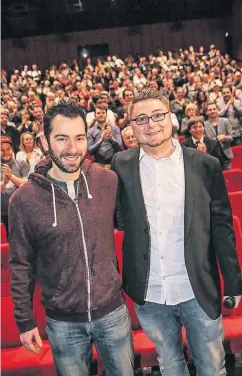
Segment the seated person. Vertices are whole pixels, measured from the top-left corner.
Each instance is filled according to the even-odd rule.
[[[206,153],[212,156],[217,158],[220,162],[222,165],[222,155],[219,142],[215,140],[207,138],[204,133],[205,129],[205,125],[203,119],[203,117],[194,117],[192,118],[191,118],[188,124],[188,130],[191,136],[184,141],[183,144],[184,146],[194,148],[200,151],[201,152]]]
[[[1,109],[1,136],[5,136],[10,137],[12,144],[14,153],[17,153],[19,149],[20,141],[20,135],[18,130],[13,126],[9,125],[8,119],[9,115],[8,110],[7,112],[4,108],[2,111]]]
[[[94,111],[87,113],[86,119],[88,126],[88,128],[92,128],[95,124],[96,123],[95,114],[95,108],[98,107],[105,107],[107,112],[107,122],[111,125],[116,125],[116,116],[117,116],[114,112],[109,109],[108,108],[108,102],[101,96],[95,96],[97,97],[93,97],[93,99]]]
[[[95,107],[95,123],[93,127],[88,129],[88,135],[87,133],[88,141],[88,152],[92,157],[93,161],[105,167],[109,168],[112,159],[115,153],[122,150],[122,140],[120,130],[116,125],[110,125],[107,121],[107,111],[106,107]]]
[[[183,136],[184,134],[186,138],[190,136],[189,133],[188,128],[188,124],[191,118],[195,116],[197,116],[197,107],[194,103],[190,103],[186,106],[185,113],[186,117],[182,119],[181,129],[181,133]]]
[[[13,147],[11,138],[7,136],[1,136],[1,181],[0,185],[1,189],[1,222],[5,224],[8,233],[8,205],[10,197],[15,190],[21,185],[25,183],[27,179],[30,167],[27,162],[23,161],[15,161],[14,156]]]
[[[35,139],[34,135],[32,133],[26,132],[21,135],[20,140],[20,151],[17,153],[16,158],[17,161],[26,161],[30,166],[30,173],[34,171],[35,165],[39,163],[41,159],[45,158],[44,157],[40,149],[36,146]]]
[[[134,135],[133,130],[131,126],[127,126],[127,127],[123,129],[121,133],[122,135],[123,142],[126,148],[128,149],[138,147],[138,142],[135,136]]]

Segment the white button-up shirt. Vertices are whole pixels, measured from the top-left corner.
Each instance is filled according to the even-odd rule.
[[[139,159],[140,161],[140,174],[142,190],[150,229],[150,267],[147,294],[145,300],[160,304],[175,305],[193,299],[194,295],[187,272],[184,256],[184,216],[185,194],[185,180],[183,156],[182,148],[177,140],[173,139],[172,141],[175,148],[174,152],[167,158],[162,158],[157,160],[146,154],[141,147]]]

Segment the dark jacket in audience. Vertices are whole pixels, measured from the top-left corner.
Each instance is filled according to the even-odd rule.
[[[217,158],[220,162],[222,166],[223,157],[221,151],[220,145],[216,140],[210,139],[204,136],[203,141],[206,146],[207,150],[206,153],[212,156]],[[189,137],[189,138],[184,141],[183,140],[183,145],[190,148],[197,149],[198,144],[195,144],[192,137]]]

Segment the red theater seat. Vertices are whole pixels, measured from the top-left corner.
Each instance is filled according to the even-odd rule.
[[[185,136],[182,135],[178,137],[180,143],[181,143],[185,140]]]
[[[242,229],[242,189],[241,191],[235,192],[233,192],[229,193],[229,197],[232,209],[233,215],[234,216],[238,217],[238,218],[240,222],[240,226]]]
[[[236,146],[232,147],[233,156],[232,161],[232,168],[235,169],[235,168],[242,169],[242,145],[240,146]]]
[[[7,233],[5,225],[2,223],[1,224],[1,244],[4,244],[8,242],[7,235]]]
[[[227,188],[228,192],[234,192],[241,191],[242,189],[242,169],[233,169],[231,170],[223,171],[223,173]]]
[[[118,263],[119,271],[122,277],[122,248],[123,238],[124,234],[123,231],[114,230],[114,236],[116,252],[117,259]]]

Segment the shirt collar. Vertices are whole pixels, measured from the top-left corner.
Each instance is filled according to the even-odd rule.
[[[199,143],[204,143],[204,136],[201,137],[200,140],[197,140],[192,136],[192,140],[195,145],[197,141],[201,142]]]
[[[176,139],[172,138],[172,143],[174,147],[175,145],[175,149],[174,151],[170,156],[166,158],[162,158],[163,160],[167,159],[171,159],[172,160],[177,164],[178,164],[180,159],[182,155],[182,148],[179,141]],[[139,162],[145,156],[154,160],[157,160],[152,157],[146,154],[143,148],[141,146],[139,156]]]

